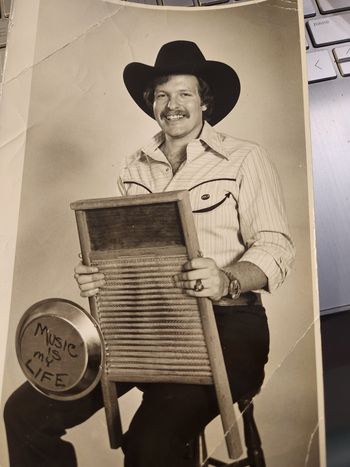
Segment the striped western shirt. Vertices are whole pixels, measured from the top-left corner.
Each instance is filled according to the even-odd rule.
[[[186,159],[175,174],[160,147],[165,140],[162,132],[155,135],[150,142],[128,158],[118,180],[118,187],[121,195],[133,195],[178,190],[188,190],[201,250],[204,256],[214,259],[219,267],[228,266],[238,261],[248,261],[258,266],[268,278],[268,290],[272,291],[282,283],[290,270],[294,259],[295,252],[285,213],[278,176],[275,169],[262,148],[253,143],[241,140],[215,131],[206,121],[200,136],[189,143],[187,147]]]

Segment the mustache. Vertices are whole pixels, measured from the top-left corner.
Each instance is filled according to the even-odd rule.
[[[174,110],[172,111],[168,110],[164,110],[166,111],[162,111],[160,115],[161,118],[166,118],[170,116],[178,116],[178,115],[189,118],[189,112],[184,110]]]

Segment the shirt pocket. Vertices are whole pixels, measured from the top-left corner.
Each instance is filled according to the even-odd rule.
[[[213,179],[202,182],[189,188],[190,199],[192,208],[192,212],[196,215],[199,215],[209,213],[215,213],[226,208],[233,209],[237,207],[237,201],[238,191],[236,179],[223,178],[221,179]]]

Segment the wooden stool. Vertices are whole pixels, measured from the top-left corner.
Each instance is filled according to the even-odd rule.
[[[246,466],[253,467],[266,467],[263,451],[261,445],[261,441],[255,421],[254,416],[254,406],[251,398],[238,400],[238,405],[243,417],[244,433],[245,442],[247,453],[246,457],[237,461],[226,463],[217,459],[212,457],[208,457],[208,454],[204,430],[200,435],[195,446],[196,452],[195,454],[198,461],[198,467],[207,467],[211,466],[218,467],[242,467]]]

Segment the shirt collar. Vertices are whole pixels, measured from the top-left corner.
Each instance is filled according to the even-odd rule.
[[[141,148],[141,153],[146,156],[150,157],[155,160],[162,161],[166,160],[166,159],[164,155],[159,149],[159,148],[164,141],[164,135],[162,131],[161,131],[156,134],[142,147]]]
[[[204,124],[201,132],[198,138],[198,140],[202,142],[212,149],[215,153],[228,159],[230,159],[227,152],[223,145],[218,133],[214,129],[208,122],[204,121]],[[164,135],[162,131],[161,131],[154,135],[150,141],[141,148],[141,152],[145,155],[150,157],[155,160],[164,161],[165,157],[163,153],[158,149],[164,141]]]
[[[209,123],[205,121],[199,139],[201,141],[211,148],[214,152],[221,156],[226,157],[224,158],[229,159],[228,154],[222,143],[222,141],[219,135]]]

